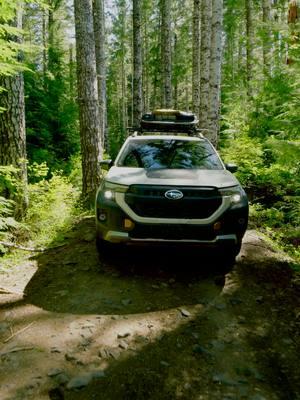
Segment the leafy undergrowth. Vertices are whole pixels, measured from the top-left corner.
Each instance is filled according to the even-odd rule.
[[[43,180],[37,183],[30,185],[29,191],[30,195],[30,206],[25,220],[27,225],[30,229],[30,237],[37,246],[46,246],[54,241],[54,237],[56,242],[63,240],[63,232],[72,224],[73,218],[81,212],[79,202],[79,191],[69,182],[67,178],[60,175],[55,175],[49,180]]]
[[[45,163],[40,165],[36,164],[29,166],[29,178],[30,182],[28,188],[29,206],[27,210],[26,215],[21,222],[17,222],[14,217],[14,202],[3,197],[0,198],[0,240],[13,244],[26,246],[30,248],[41,248],[58,245],[64,241],[64,234],[72,225],[77,217],[86,213],[80,201],[80,189],[74,185],[72,180],[65,176],[60,171],[50,174],[48,168]],[[14,186],[13,175],[10,171],[6,171],[6,178],[2,183],[2,188],[9,188],[11,193],[16,189]],[[0,250],[8,258],[12,258],[16,257],[17,251],[12,252],[8,246],[2,246]],[[1,261],[5,262],[4,257]]]
[[[300,149],[299,142],[282,140],[272,137],[262,141],[257,138],[253,138],[246,134],[242,134],[233,141],[228,142],[222,152],[225,161],[232,161],[237,163],[239,167],[237,177],[244,187],[248,195],[250,203],[250,227],[259,230],[268,236],[280,249],[285,251],[296,260],[296,264],[300,262],[300,251],[299,247],[300,241],[300,191],[298,178],[300,171],[299,163],[295,161],[300,159]]]

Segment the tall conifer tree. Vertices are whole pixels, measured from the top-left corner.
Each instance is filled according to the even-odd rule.
[[[16,202],[16,216],[19,217],[25,213],[28,203],[27,188],[27,173],[26,150],[25,115],[24,84],[23,73],[20,72],[0,76],[0,85],[3,89],[0,93],[0,107],[4,109],[0,113],[0,165],[8,166],[11,165],[18,168],[17,177],[20,187],[17,195],[14,199]],[[15,20],[11,24],[21,30],[22,27],[22,10],[17,7]],[[9,40],[20,43],[22,40],[21,36],[11,36]]]
[[[95,49],[92,5],[90,0],[74,0],[75,16],[76,42],[77,70],[78,94],[80,121],[80,131],[81,143],[83,184],[82,191],[84,199],[92,202],[97,188],[100,181],[100,167],[99,162],[102,155],[101,132],[101,124],[99,112]]]
[[[133,20],[133,126],[136,127],[140,124],[139,123],[143,110],[142,73],[143,75],[142,49],[142,34],[141,30],[142,26],[142,4],[141,0],[133,0],[133,14],[132,12]]]

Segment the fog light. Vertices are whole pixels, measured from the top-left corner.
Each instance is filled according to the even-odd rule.
[[[133,229],[135,225],[134,222],[129,219],[124,219],[124,228],[128,230],[132,230]]]
[[[245,223],[245,219],[244,218],[240,218],[238,221],[238,223],[242,225],[243,224]]]
[[[213,227],[215,231],[219,231],[221,228],[221,222],[216,222]]]
[[[107,219],[107,214],[104,212],[100,212],[98,217],[101,222],[105,222]]]

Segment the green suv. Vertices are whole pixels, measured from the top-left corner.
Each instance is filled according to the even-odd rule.
[[[211,143],[196,130],[197,120],[193,114],[167,110],[158,110],[143,116],[140,131],[127,138],[115,161],[105,160],[101,162],[103,168],[108,170],[99,188],[96,198],[96,214],[97,246],[100,251],[110,243],[177,243],[192,244],[205,247],[218,248],[223,256],[235,257],[239,253],[243,236],[247,228],[248,216],[248,202],[246,194],[238,181],[232,173],[238,168],[234,165],[225,165]]]

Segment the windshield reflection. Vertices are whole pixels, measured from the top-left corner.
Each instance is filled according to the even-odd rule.
[[[223,169],[221,161],[211,145],[204,141],[193,141],[172,139],[168,140],[156,139],[158,140],[141,140],[131,141],[124,150],[118,163],[118,166],[151,169]]]

